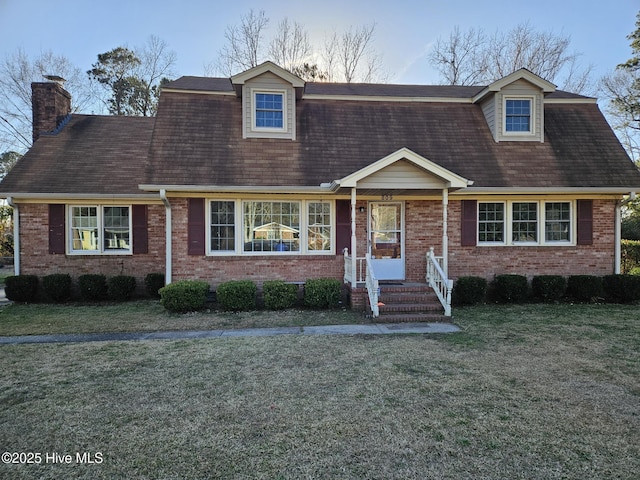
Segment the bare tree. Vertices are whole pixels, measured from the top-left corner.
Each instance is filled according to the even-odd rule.
[[[7,55],[0,63],[0,151],[7,149],[22,151],[28,149],[31,145],[32,112],[31,107],[31,83],[45,81],[44,75],[57,75],[66,79],[65,87],[72,95],[73,102],[72,110],[77,112],[89,108],[93,100],[90,85],[83,71],[72,64],[68,58],[49,51],[44,52],[34,58],[30,58],[23,49],[19,48],[15,51]]]
[[[488,68],[486,55],[482,48],[487,42],[486,36],[482,30],[471,29],[463,33],[457,25],[446,40],[438,39],[429,57],[431,63],[440,73],[445,83],[453,85],[475,85],[484,82]]]
[[[270,44],[269,51],[270,60],[282,67],[290,71],[303,65],[310,57],[312,50],[308,34],[302,25],[296,22],[292,24],[286,17],[278,24],[277,31]]]
[[[362,81],[367,82],[384,78],[381,59],[373,49],[375,24],[350,29],[342,34],[334,32],[320,49],[314,49],[309,40],[309,35],[303,26],[286,18],[279,23],[275,34],[269,44],[268,57],[264,56],[262,45],[269,19],[262,10],[257,13],[251,10],[248,14],[242,17],[239,25],[229,25],[225,32],[226,43],[219,53],[216,64],[205,65],[205,74],[221,73],[230,76],[239,71],[249,69],[268,59],[305,79],[315,81],[341,81],[345,82]],[[320,58],[318,62],[313,58]]]
[[[561,84],[562,88],[570,88],[579,93],[590,88],[590,78],[591,66],[582,69],[578,62],[580,55],[570,51],[570,37],[552,32],[539,32],[534,29],[526,22],[504,33],[497,32],[488,37],[482,29],[471,29],[463,33],[456,27],[447,41],[438,40],[430,56],[430,61],[441,73],[444,83],[460,85],[474,85],[490,83],[521,68],[525,68],[549,81]]]
[[[226,27],[225,36],[227,42],[223,47],[219,54],[218,63],[217,68],[224,74],[230,76],[238,71],[252,68],[258,65],[262,60],[263,35],[269,21],[262,9],[256,13],[252,8],[248,14],[243,16],[239,25],[231,25]]]
[[[330,81],[342,81],[348,83],[356,81],[367,82],[376,81],[379,77],[383,76],[380,57],[373,50],[373,42],[375,34],[375,23],[368,25],[364,25],[356,28],[352,27],[347,31],[340,35],[336,31],[325,43],[322,58],[324,62],[324,69],[328,72]]]

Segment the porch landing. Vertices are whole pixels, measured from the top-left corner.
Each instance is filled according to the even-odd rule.
[[[380,281],[379,308],[380,315],[374,321],[378,323],[432,322],[450,322],[451,318],[444,315],[444,310],[435,293],[427,284],[397,281]],[[367,299],[365,306],[367,315],[371,315],[371,310]]]

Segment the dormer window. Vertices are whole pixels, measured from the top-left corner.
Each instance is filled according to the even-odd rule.
[[[257,130],[281,131],[286,130],[285,112],[286,110],[285,100],[286,96],[284,91],[253,91],[254,107],[254,122],[253,127]]]
[[[504,128],[505,133],[510,134],[530,134],[534,133],[532,128],[533,104],[533,100],[530,98],[506,98],[504,109],[505,113],[504,120],[505,121]]]

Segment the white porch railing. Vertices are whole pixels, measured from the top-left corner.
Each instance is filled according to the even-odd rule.
[[[370,306],[372,313],[373,318],[377,318],[379,315],[379,307],[378,303],[379,293],[379,283],[375,276],[372,266],[370,254],[366,254],[366,278],[365,282],[369,298]]]
[[[453,280],[448,279],[442,267],[443,258],[435,256],[433,247],[431,247],[429,252],[426,254],[427,260],[427,270],[426,279],[428,284],[435,292],[444,309],[445,316],[451,316],[451,294],[453,287]]]
[[[348,254],[348,250],[346,247],[343,252],[344,256],[344,283],[348,283],[351,284],[353,279],[352,264],[352,257]],[[356,274],[355,278],[356,282],[361,284],[365,282],[366,266],[365,257],[356,257]]]

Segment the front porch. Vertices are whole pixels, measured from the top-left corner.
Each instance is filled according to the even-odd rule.
[[[351,308],[363,310],[378,322],[388,323],[395,322],[427,322],[448,321],[451,316],[451,295],[453,284],[452,280],[447,279],[442,268],[442,257],[436,257],[432,249],[426,254],[427,264],[427,269],[424,283],[395,280],[378,281],[368,253],[366,257],[355,258],[356,270],[353,269],[354,260],[345,248],[344,255],[344,262],[345,268],[344,283],[348,285]]]
[[[335,193],[350,194],[350,209],[346,213],[350,222],[350,243],[344,250],[344,281],[350,287],[352,308],[368,308],[374,318],[393,313],[409,316],[416,307],[406,301],[409,292],[393,292],[392,287],[403,287],[404,285],[384,285],[385,281],[420,282],[422,288],[428,288],[439,302],[444,315],[451,316],[451,292],[453,283],[448,276],[448,209],[450,192],[465,188],[474,183],[405,148],[403,148],[331,184]],[[432,302],[422,302],[421,313],[427,316],[433,312]],[[426,209],[409,211],[407,205],[418,202],[424,205]],[[440,254],[437,258],[433,247],[427,251],[429,245],[437,245]],[[358,204],[359,197],[367,202],[366,207]],[[421,273],[415,268],[425,268]],[[366,239],[361,235],[366,230]]]

